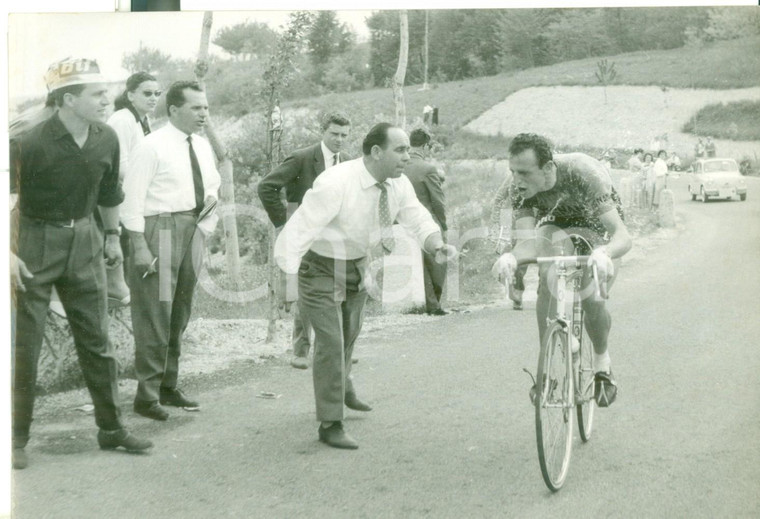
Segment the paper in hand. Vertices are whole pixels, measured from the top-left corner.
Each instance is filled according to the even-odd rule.
[[[211,214],[212,214],[215,209],[217,205],[217,200],[213,199],[210,203],[204,206],[198,217],[197,221],[199,222],[203,220]]]

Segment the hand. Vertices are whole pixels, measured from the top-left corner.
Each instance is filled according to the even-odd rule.
[[[491,270],[492,275],[502,284],[512,284],[514,278],[514,274],[517,268],[517,261],[515,257],[512,253],[506,253],[501,255],[497,261],[494,264]]]
[[[278,268],[277,278],[275,282],[274,293],[276,303],[279,308],[289,312],[292,304],[297,300],[297,275],[293,274],[288,274]]]
[[[138,275],[144,278],[145,277],[156,272],[157,271],[156,264],[156,259],[147,248],[141,248],[135,250],[133,258],[133,267]]]
[[[104,251],[105,261],[107,269],[114,269],[123,263],[123,254],[118,235],[108,235],[105,242]]]
[[[435,260],[437,264],[442,264],[450,262],[455,261],[459,254],[455,246],[447,244],[444,244],[436,250],[435,256]]]
[[[22,292],[26,291],[22,278],[30,279],[34,276],[28,269],[25,264],[20,258],[11,252],[10,257],[11,283],[11,287]]]

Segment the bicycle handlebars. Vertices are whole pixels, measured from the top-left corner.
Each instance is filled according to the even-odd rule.
[[[589,255],[577,255],[573,256],[550,256],[531,258],[524,258],[517,260],[517,266],[533,264],[574,264],[578,267],[585,266],[591,256]],[[604,299],[608,299],[607,280],[600,281],[596,264],[592,264],[592,270],[595,286],[595,290],[596,296]]]

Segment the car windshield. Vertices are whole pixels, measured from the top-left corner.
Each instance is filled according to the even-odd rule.
[[[708,173],[715,172],[738,172],[738,165],[734,160],[730,159],[721,160],[709,161],[704,163],[704,172]]]

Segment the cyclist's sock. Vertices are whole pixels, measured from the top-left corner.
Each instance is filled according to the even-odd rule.
[[[609,354],[606,350],[605,353],[601,354],[594,353],[594,372],[600,372],[600,371],[608,373],[610,372],[610,366],[611,362]]]

